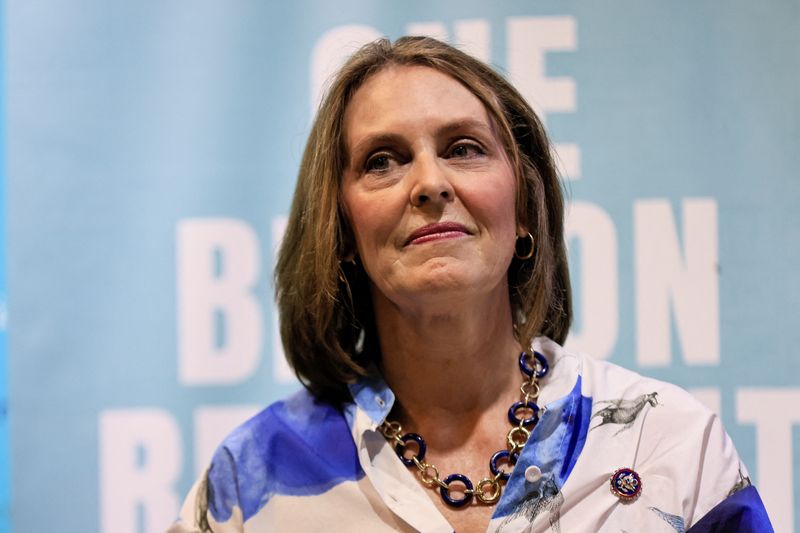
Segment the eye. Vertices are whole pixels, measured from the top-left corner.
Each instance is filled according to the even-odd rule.
[[[388,170],[390,167],[391,162],[391,158],[388,154],[384,153],[378,153],[368,158],[365,163],[364,168],[366,172],[382,172]]]
[[[480,146],[472,142],[458,142],[452,146],[449,152],[449,157],[458,158],[470,158],[478,156],[484,153]]]

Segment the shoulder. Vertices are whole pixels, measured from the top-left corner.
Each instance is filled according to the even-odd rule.
[[[598,406],[614,404],[615,400],[636,400],[657,408],[652,411],[660,416],[681,417],[688,417],[696,421],[709,421],[717,415],[686,390],[674,384],[645,376],[607,361],[598,360],[586,355],[577,355],[581,358],[582,372],[582,393],[592,398]]]
[[[316,401],[307,391],[303,390],[285,400],[274,403],[234,430],[220,445],[214,455],[207,472],[207,489],[208,511],[217,522],[226,522],[238,509],[244,521],[258,512],[274,495],[304,495],[319,494],[344,481],[357,479],[363,476],[349,427],[341,410],[328,404]]]
[[[318,401],[305,390],[301,390],[288,398],[272,404],[232,431],[221,443],[220,450],[237,457],[278,451],[288,442],[298,445],[302,445],[301,449],[324,447],[324,441],[345,435],[349,440],[349,430],[341,410],[329,404]]]
[[[639,401],[641,405],[658,406],[658,411],[661,415],[676,416],[689,416],[695,420],[708,420],[716,415],[687,391],[673,384],[645,376],[610,362],[598,359],[583,353],[569,351],[551,340],[541,337],[535,342],[535,348],[545,355],[551,364],[551,375],[546,383],[555,382],[559,395],[569,390],[578,378],[580,382],[580,392],[583,397],[591,400],[595,409],[601,409],[605,406],[611,407],[610,411],[614,411],[618,407],[633,407],[630,401]]]
[[[595,436],[633,446],[632,436],[636,435],[635,443],[643,457],[668,457],[672,460],[693,461],[702,470],[720,468],[732,475],[738,472],[739,460],[732,442],[726,433],[718,415],[684,389],[676,385],[644,376],[609,362],[582,356],[582,395],[592,398],[592,411],[591,432]]]

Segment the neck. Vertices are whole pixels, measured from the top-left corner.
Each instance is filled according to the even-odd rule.
[[[507,290],[503,287],[479,302],[459,302],[449,305],[446,311],[426,311],[432,307],[421,305],[414,309],[402,309],[380,296],[374,297],[376,322],[382,351],[381,365],[384,378],[397,397],[397,406],[392,414],[410,428],[428,434],[432,428],[459,427],[467,431],[476,424],[483,415],[499,405],[503,411],[518,395],[520,375],[515,361],[521,349],[513,334],[513,324]]]

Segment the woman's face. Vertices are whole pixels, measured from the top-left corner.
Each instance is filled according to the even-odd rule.
[[[344,127],[347,161],[342,183],[343,206],[355,235],[358,255],[373,285],[373,297],[383,297],[400,306],[459,300],[469,295],[502,291],[507,294],[507,270],[513,254],[517,227],[515,219],[515,180],[512,168],[485,107],[472,93],[452,77],[430,68],[418,66],[392,66],[372,76],[356,91],[345,112]]]

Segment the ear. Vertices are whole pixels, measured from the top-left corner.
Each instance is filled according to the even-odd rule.
[[[525,237],[530,233],[528,229],[524,226],[520,224],[518,224],[516,230],[516,234],[517,238],[520,238]]]

